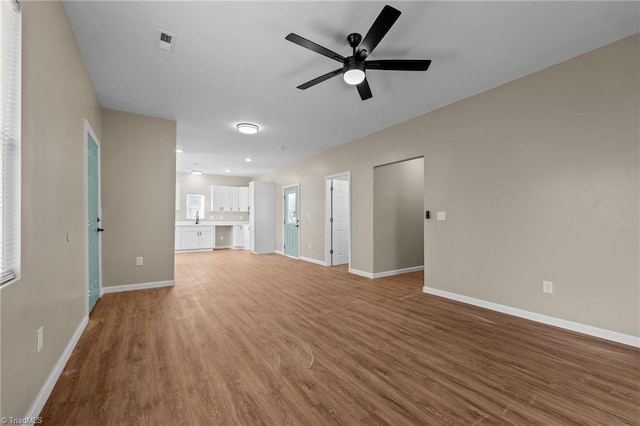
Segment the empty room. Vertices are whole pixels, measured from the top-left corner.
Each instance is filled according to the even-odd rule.
[[[406,425],[541,424],[640,425],[640,1],[241,1],[0,1],[0,424],[59,425]]]

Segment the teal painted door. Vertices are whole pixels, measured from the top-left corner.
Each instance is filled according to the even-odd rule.
[[[88,261],[89,283],[89,312],[93,309],[99,297],[100,257],[100,246],[99,241],[100,235],[99,220],[99,157],[98,146],[91,136],[87,133],[87,148],[88,202]]]
[[[299,257],[299,186],[295,186],[284,188],[284,203],[283,207],[284,217],[284,254],[295,257]]]

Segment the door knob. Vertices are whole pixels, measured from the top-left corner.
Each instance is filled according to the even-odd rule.
[[[105,230],[103,228],[99,228],[98,226],[97,231],[98,232],[102,232]]]

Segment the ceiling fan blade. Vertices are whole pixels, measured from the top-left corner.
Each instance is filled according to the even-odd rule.
[[[401,13],[400,11],[386,4],[364,38],[357,51],[357,58],[361,60],[365,59],[371,53],[393,25],[399,17]]]
[[[343,63],[345,61],[345,57],[322,46],[293,33],[291,33],[285,37],[285,39],[299,45],[300,46],[308,49],[327,57]]]
[[[370,87],[366,78],[365,78],[362,83],[358,84],[357,87],[358,92],[360,96],[363,101],[371,98],[372,97],[372,93]]]
[[[429,67],[431,63],[431,60],[379,60],[375,61],[365,61],[365,69],[380,70],[407,71],[426,71]]]
[[[299,89],[304,90],[322,82],[331,78],[338,75],[343,73],[343,68],[340,68],[335,70],[313,79],[305,83],[298,86],[296,87]]]

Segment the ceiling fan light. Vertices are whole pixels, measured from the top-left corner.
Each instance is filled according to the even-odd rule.
[[[259,127],[257,125],[249,123],[241,123],[237,124],[237,126],[238,131],[245,134],[255,134],[259,131]]]
[[[357,85],[363,82],[365,78],[365,72],[361,69],[357,68],[353,68],[344,72],[343,77],[345,82],[350,85]]]
[[[201,170],[193,169],[189,172],[193,175],[202,175],[204,172]]]

